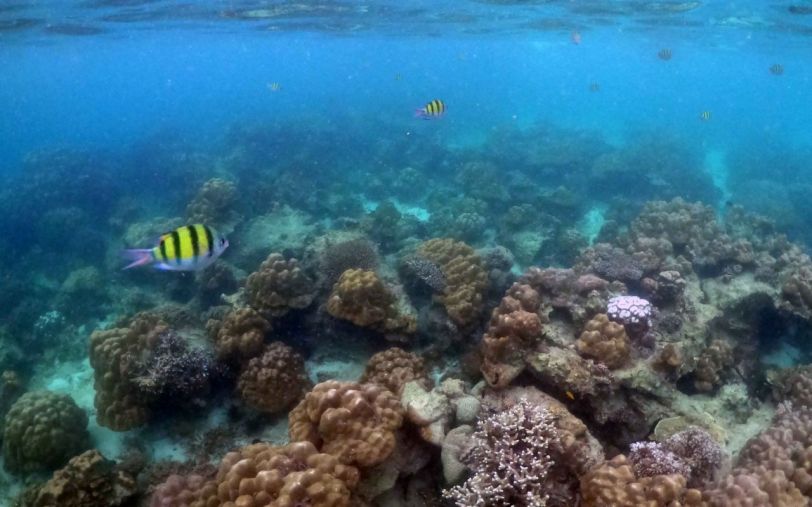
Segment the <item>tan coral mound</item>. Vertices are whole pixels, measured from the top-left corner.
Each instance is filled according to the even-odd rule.
[[[236,186],[233,182],[219,178],[214,178],[207,181],[200,189],[197,194],[187,207],[187,215],[189,223],[200,223],[208,225],[221,225],[229,219],[229,213],[237,197]]]
[[[624,455],[619,455],[590,471],[581,478],[582,507],[658,507],[699,506],[703,505],[701,491],[686,488],[686,478],[677,474],[637,478],[629,461]]]
[[[246,307],[233,309],[226,314],[222,321],[211,319],[207,324],[207,330],[213,342],[218,359],[238,363],[257,356],[262,352],[265,336],[271,329],[270,323],[255,310],[251,308]]]
[[[393,451],[396,443],[395,432],[403,422],[403,410],[397,397],[390,390],[378,385],[349,382],[327,381],[317,385],[289,414],[289,433],[292,441],[308,441],[314,444],[320,451],[334,455],[343,463],[365,467],[369,467],[383,462]]]
[[[358,326],[370,328],[385,333],[413,333],[416,329],[416,319],[414,315],[402,314],[398,307],[397,300],[393,293],[387,288],[374,271],[359,269],[349,269],[342,274],[334,286],[327,302],[327,311],[334,317],[349,321]]]
[[[528,285],[515,283],[507,292],[498,306],[493,311],[487,332],[484,334],[481,346],[482,356],[481,370],[488,383],[493,386],[505,387],[525,368],[525,358],[536,345],[542,337],[544,321],[540,313],[541,299],[537,291]]]
[[[150,416],[150,411],[145,400],[129,375],[133,361],[137,361],[147,346],[150,337],[167,329],[166,324],[156,316],[145,313],[137,314],[125,327],[94,331],[90,338],[90,364],[94,369],[95,407],[97,411],[97,422],[101,425],[117,431],[125,431],[145,424]]]
[[[304,272],[295,258],[287,260],[279,253],[271,253],[260,266],[258,270],[247,277],[245,292],[246,298],[249,305],[267,317],[278,317],[284,315],[293,309],[302,309],[310,305],[315,295],[315,283]]]
[[[447,239],[434,238],[425,242],[418,249],[419,255],[439,265],[445,277],[446,285],[442,294],[438,299],[444,306],[449,316],[455,323],[464,328],[476,323],[482,311],[483,303],[483,296],[488,284],[488,279],[483,262],[471,247],[463,242]]]
[[[25,473],[46,470],[52,470],[65,464],[71,457],[87,448],[89,437],[86,427],[88,419],[84,411],[78,407],[70,396],[46,391],[33,391],[23,395],[12,405],[5,417],[6,425],[2,436],[4,465],[7,470],[17,473]]]
[[[350,507],[354,505],[351,494],[360,479],[357,468],[341,464],[333,455],[319,453],[311,442],[295,442],[281,447],[263,443],[252,444],[224,455],[215,478],[210,480],[197,475],[185,477],[174,475],[156,489],[151,500],[151,507],[298,507],[307,505],[313,507]]]
[[[606,314],[598,314],[588,321],[580,337],[576,342],[576,348],[581,355],[601,362],[611,369],[621,368],[628,361],[630,354],[630,341],[622,324],[611,322]]]
[[[397,347],[393,347],[375,354],[368,361],[361,379],[361,383],[372,383],[382,385],[394,393],[400,395],[406,383],[412,381],[418,381],[424,388],[429,388],[431,384],[426,371],[424,361],[420,356]]]
[[[273,342],[266,347],[262,355],[251,359],[239,375],[237,389],[241,399],[249,406],[259,411],[270,413],[275,413],[285,410],[301,398],[310,386],[305,370],[304,358],[290,347],[280,342]]]
[[[133,477],[121,471],[115,469],[115,463],[106,459],[96,450],[89,450],[71,459],[65,467],[55,472],[52,478],[38,488],[33,499],[30,503],[31,507],[111,507],[121,505],[136,492],[136,483]]]

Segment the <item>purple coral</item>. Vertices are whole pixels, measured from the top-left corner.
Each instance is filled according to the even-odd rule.
[[[617,322],[623,325],[630,337],[639,338],[643,337],[648,331],[651,325],[651,318],[653,310],[652,304],[647,300],[634,296],[623,295],[611,298],[608,302],[607,309],[607,314],[612,321]]]
[[[454,501],[458,507],[496,507],[507,506],[544,507],[549,497],[547,490],[548,473],[555,462],[551,456],[558,443],[557,429],[549,410],[534,405],[523,399],[506,411],[495,413],[480,421],[477,431],[472,435],[470,448],[462,454],[461,460],[472,469],[472,476],[463,484],[444,491],[444,496]]]

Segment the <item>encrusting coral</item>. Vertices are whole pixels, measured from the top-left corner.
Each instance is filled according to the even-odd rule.
[[[249,305],[266,317],[280,317],[295,309],[303,309],[310,305],[314,298],[316,289],[314,281],[308,277],[295,258],[286,260],[280,253],[271,253],[256,271],[249,275],[246,281],[245,290],[246,299]]]
[[[86,448],[90,439],[87,430],[88,419],[84,411],[78,407],[70,396],[46,391],[33,391],[23,395],[12,405],[6,416],[6,423],[3,436],[3,453],[5,469],[15,473],[24,473],[56,469],[63,465],[72,457]]]
[[[449,316],[458,326],[465,328],[476,323],[480,316],[482,310],[484,293],[487,288],[488,278],[481,259],[470,246],[462,242],[449,239],[434,238],[425,242],[417,249],[417,254],[435,263],[440,267],[445,279],[445,286],[438,299],[444,306]]]
[[[358,483],[359,473],[354,467],[341,464],[334,455],[319,453],[311,442],[295,442],[279,447],[263,443],[253,444],[227,454],[222,459],[215,479],[208,480],[200,476],[172,476],[163,484],[156,489],[151,502],[151,507],[244,507],[296,507],[306,505],[324,507],[353,507],[352,491]]]
[[[350,269],[343,273],[334,286],[326,305],[328,313],[334,317],[349,321],[360,327],[366,327],[384,333],[413,333],[416,329],[416,319],[414,315],[402,311],[395,296],[374,271],[358,269]]]
[[[606,314],[599,314],[588,321],[576,344],[576,348],[581,355],[591,358],[604,364],[611,369],[622,367],[630,358],[630,341],[622,324],[610,321]]]
[[[406,383],[417,380],[423,387],[429,388],[431,384],[425,366],[424,361],[420,356],[397,347],[392,347],[375,354],[368,360],[360,382],[378,384],[384,386],[397,395],[400,395]]]
[[[283,411],[301,398],[311,385],[305,370],[304,359],[290,347],[280,342],[274,342],[266,346],[262,354],[250,360],[240,373],[237,382],[237,390],[241,399],[249,406],[256,410],[268,413],[275,413]]]
[[[257,356],[262,352],[265,337],[271,329],[271,324],[253,308],[248,307],[232,308],[221,320],[210,319],[207,324],[207,331],[214,344],[215,351],[218,359],[234,363],[239,363]]]
[[[381,463],[392,453],[395,447],[395,433],[403,422],[403,410],[397,397],[390,390],[378,385],[349,382],[327,381],[316,385],[289,414],[289,433],[292,441],[308,441],[315,445],[318,450],[335,456],[344,464],[368,467]]]

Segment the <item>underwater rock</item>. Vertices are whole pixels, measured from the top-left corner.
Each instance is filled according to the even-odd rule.
[[[314,236],[319,232],[319,228],[308,214],[285,205],[275,207],[272,212],[251,219],[236,231],[232,243],[240,245],[239,254],[235,253],[230,259],[238,266],[244,269],[249,269],[266,257],[268,252],[287,252],[297,256],[301,255]]]
[[[290,347],[280,342],[274,342],[266,346],[262,354],[249,360],[240,373],[237,382],[237,391],[242,401],[255,410],[271,414],[281,412],[288,408],[303,397],[306,392],[312,387],[305,371],[304,359]]]
[[[46,391],[35,391],[24,394],[11,407],[5,417],[6,422],[3,437],[3,450],[4,466],[8,471],[19,474],[56,469],[65,464],[69,459],[87,448],[89,441],[89,435],[87,431],[87,416],[83,410],[79,408],[70,396]]]
[[[403,422],[403,410],[396,396],[385,388],[372,384],[362,384],[350,382],[327,381],[316,385],[289,414],[289,433],[292,441],[307,441],[319,447],[321,451],[337,457],[341,463],[368,467],[380,464],[393,453],[396,442],[395,433]]]
[[[406,419],[417,427],[420,437],[427,442],[437,446],[441,446],[449,430],[457,425],[474,423],[480,411],[480,400],[469,391],[461,380],[455,379],[446,379],[439,385],[429,390],[424,383],[417,381],[411,381],[405,385],[401,395],[401,403],[406,411]]]

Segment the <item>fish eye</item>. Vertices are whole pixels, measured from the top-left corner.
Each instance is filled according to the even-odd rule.
[[[220,238],[219,244],[222,246],[225,245],[226,241],[226,239],[224,238]]]

